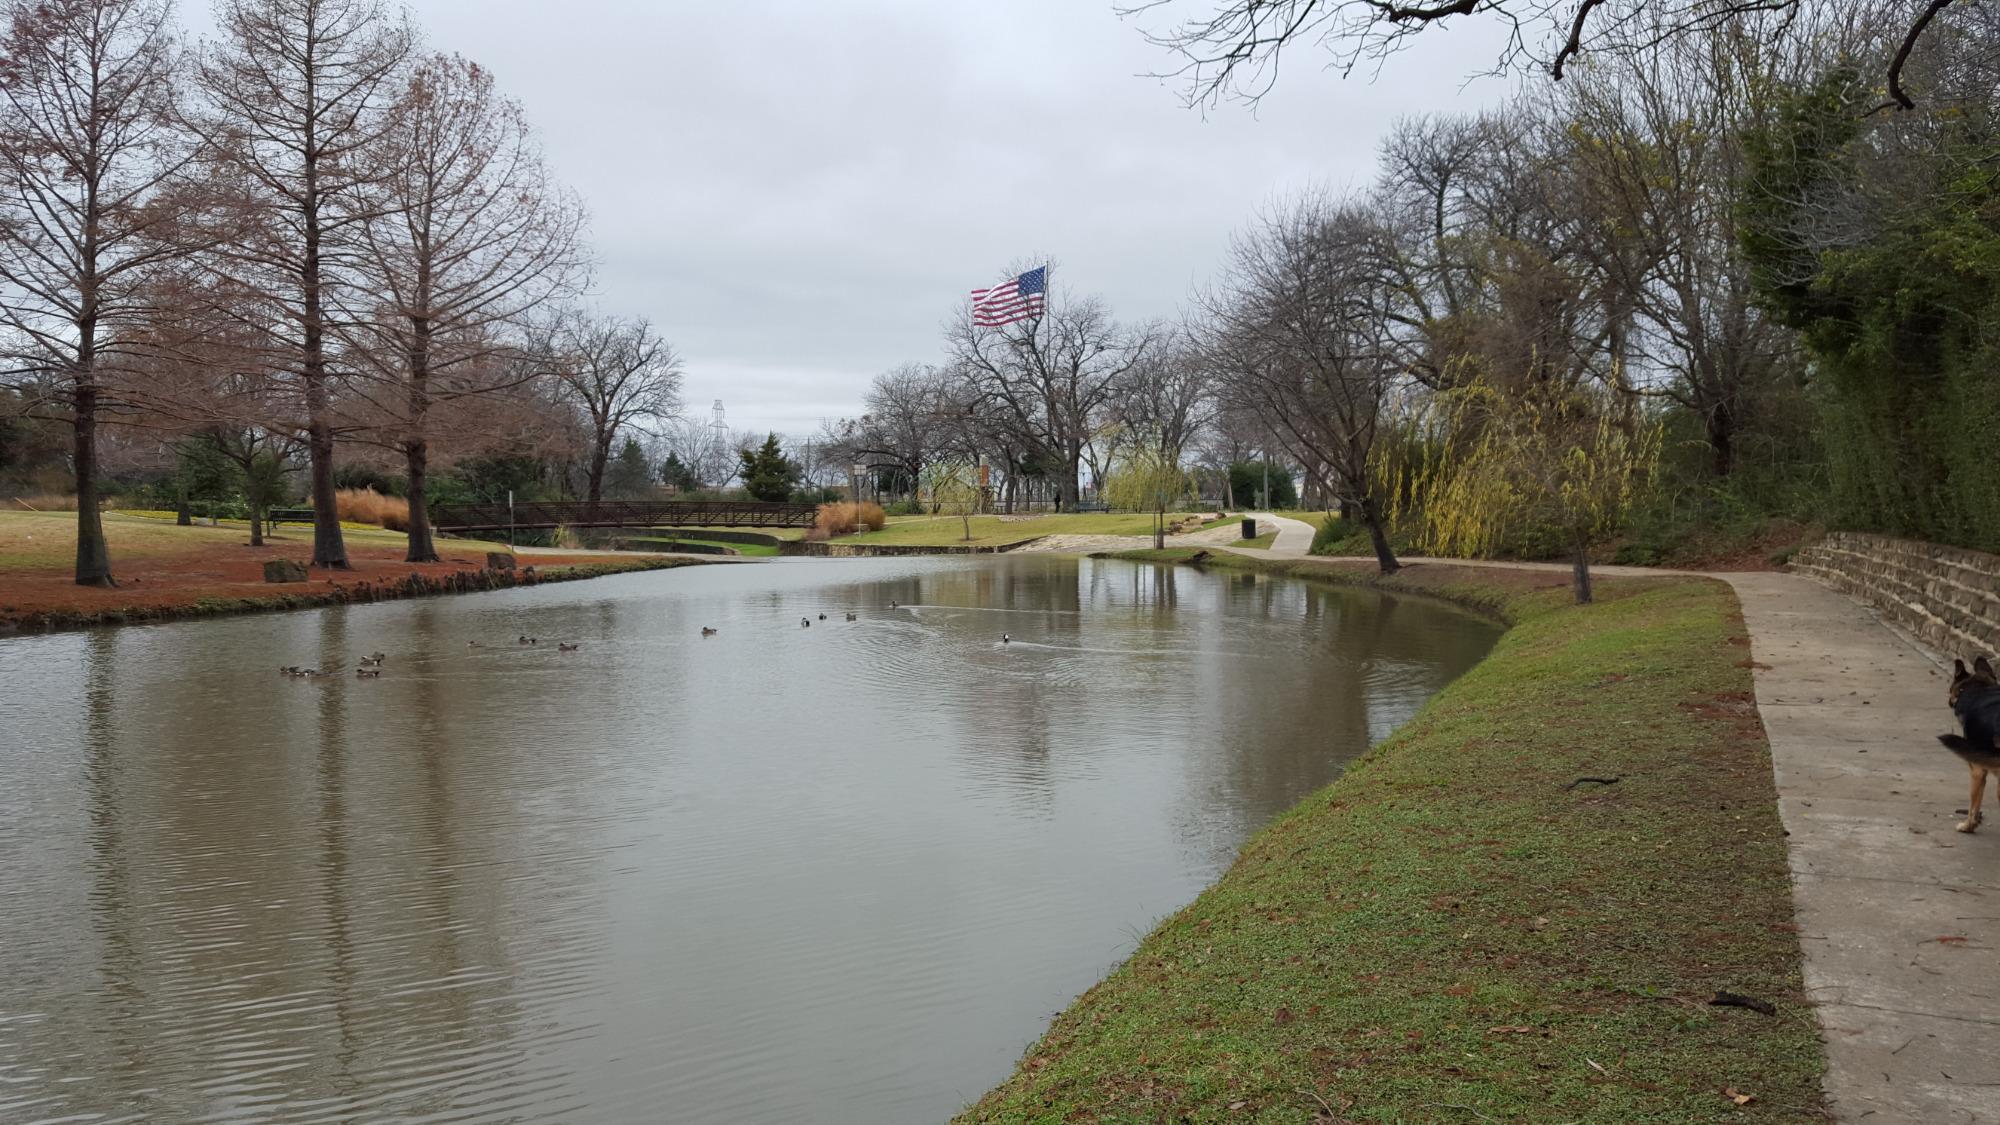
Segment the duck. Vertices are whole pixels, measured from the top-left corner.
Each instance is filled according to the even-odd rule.
[[[384,658],[382,654],[374,654],[369,656],[361,658],[360,663],[361,667],[374,667],[378,668],[383,662]]]
[[[858,620],[857,614],[853,612],[846,612],[845,619],[850,622]]]
[[[282,666],[280,670],[282,675],[294,675],[298,674],[299,670],[297,666]]]
[[[538,643],[538,639],[524,635],[518,636],[518,643],[522,645],[534,645]]]
[[[476,640],[467,640],[467,647],[482,647],[480,643]]]
[[[701,635],[705,637],[710,636],[717,635],[718,630],[714,628],[705,626],[701,628]]]
[[[580,649],[580,643],[570,643],[558,642],[558,650],[564,652],[572,652]]]
[[[806,617],[801,617],[801,626],[809,628],[811,625],[811,619]]]
[[[369,655],[368,660],[373,663],[380,664],[384,662],[386,658],[386,654],[378,651]]]
[[[823,612],[818,615],[818,619],[822,621],[827,620],[827,615]]]
[[[1011,643],[1011,635],[1009,634],[1003,633],[1002,643],[1007,644]]]
[[[380,667],[357,667],[356,672],[357,678],[378,678],[382,674]]]
[[[899,608],[899,604],[897,601],[892,599],[889,606],[893,609]]]

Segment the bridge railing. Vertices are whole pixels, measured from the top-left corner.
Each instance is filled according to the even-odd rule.
[[[432,525],[439,531],[453,532],[551,529],[560,526],[582,528],[675,526],[810,527],[817,513],[817,505],[747,501],[627,500],[537,501],[506,503],[441,504],[430,507]]]

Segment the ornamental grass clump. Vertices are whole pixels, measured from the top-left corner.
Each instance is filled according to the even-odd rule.
[[[377,525],[391,531],[404,531],[408,529],[409,513],[407,500],[397,497],[385,496],[371,488],[358,489],[342,489],[335,492],[336,509],[339,519],[348,522]]]
[[[880,505],[872,502],[853,503],[844,501],[823,504],[818,507],[811,537],[817,540],[858,532],[864,528],[868,530],[880,530],[886,523],[886,514]]]

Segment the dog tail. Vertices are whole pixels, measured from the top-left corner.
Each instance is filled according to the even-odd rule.
[[[1981,746],[1959,735],[1947,734],[1938,736],[1940,743],[1964,760],[1973,765],[1985,768],[2000,768],[2000,753],[1990,744]]]

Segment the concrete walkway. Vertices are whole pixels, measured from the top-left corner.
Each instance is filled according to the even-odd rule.
[[[1770,743],[1789,850],[1808,992],[1818,1007],[1828,1055],[1827,1089],[1839,1121],[1953,1123],[2000,1122],[2000,961],[2000,821],[1971,836],[1953,830],[1968,797],[1967,770],[1933,738],[1954,728],[1945,700],[1949,671],[1862,605],[1804,577],[1774,573],[1717,574],[1736,588],[1751,638],[1757,702]]]
[[[1303,521],[1266,512],[1247,513],[1258,521],[1260,532],[1265,524],[1275,525],[1278,534],[1269,548],[1231,548],[1247,554],[1259,554],[1271,557],[1302,558],[1308,554],[1315,535],[1313,526]]]

